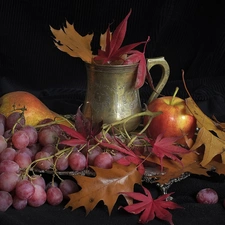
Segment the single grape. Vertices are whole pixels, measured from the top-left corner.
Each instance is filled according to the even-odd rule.
[[[46,187],[46,183],[44,179],[41,175],[32,175],[31,177],[31,181],[33,185],[37,185],[41,186],[45,191]]]
[[[66,180],[61,181],[59,185],[59,187],[63,194],[63,198],[68,200],[69,198],[69,196],[68,195],[79,191],[80,189],[78,185],[75,181],[68,179],[64,179]]]
[[[12,143],[17,150],[22,149],[27,147],[29,143],[29,137],[26,132],[21,130],[17,130],[12,136]]]
[[[8,192],[10,192],[15,189],[17,183],[19,179],[19,175],[17,173],[13,172],[6,172],[8,171],[1,173],[0,176],[0,190]]]
[[[0,162],[7,159],[7,160],[11,160],[13,161],[16,154],[16,150],[15,149],[11,147],[8,147],[4,149],[0,154]]]
[[[108,133],[104,134],[101,132],[97,134],[96,137],[98,140],[102,140],[103,142],[110,143],[108,142],[113,143],[115,142],[115,141],[113,137]]]
[[[30,149],[31,148],[26,147],[26,148],[18,150],[17,149],[17,154],[20,153],[25,153],[31,157],[33,156],[33,154]]]
[[[50,187],[58,187],[58,183],[56,182],[52,182],[52,181],[48,183],[47,182],[45,190],[47,191]]]
[[[57,170],[61,171],[65,171],[69,166],[69,162],[67,154],[63,154],[56,158],[55,156],[54,161],[54,162]]]
[[[66,145],[61,143],[62,141],[67,140],[68,140],[68,137],[65,136],[65,134],[60,134],[62,135],[58,135],[59,140],[59,144],[58,142],[57,148],[60,150],[64,149],[68,146]]]
[[[104,152],[102,153],[97,156],[96,157],[94,161],[94,166],[106,169],[108,169],[112,168],[113,158],[111,154],[107,152]]]
[[[47,196],[45,191],[42,187],[38,185],[34,185],[35,190],[34,191],[33,195],[28,199],[28,204],[33,207],[38,207],[42,205],[46,202]]]
[[[58,136],[63,134],[64,133],[58,124],[53,124],[48,127],[48,128],[52,129],[51,130],[56,132]]]
[[[117,151],[114,151],[112,155],[113,159],[114,163],[115,162],[124,157],[125,157],[125,154],[121,152]]]
[[[19,166],[16,162],[11,160],[6,159],[0,162],[0,173],[7,172],[12,172],[19,173],[20,168],[19,167]]]
[[[6,130],[3,135],[5,139],[9,139],[7,140],[11,139],[12,135],[12,130],[8,129],[10,130]]]
[[[14,195],[13,197],[13,201],[12,205],[15,209],[20,210],[24,209],[27,205],[27,199],[20,199],[18,196]]]
[[[37,142],[38,138],[38,133],[36,129],[32,126],[28,125],[27,125],[23,127],[19,130],[25,131],[29,138],[29,142],[28,146],[31,146]]]
[[[68,158],[69,166],[70,166],[72,170],[76,171],[80,171],[84,169],[85,169],[85,168],[87,164],[87,160],[85,156],[81,152],[75,151],[71,153]]]
[[[143,155],[145,151],[145,142],[143,140],[139,139],[135,139],[132,144],[131,148],[136,155]]]
[[[25,169],[26,168],[30,165],[32,161],[30,155],[29,155],[25,152],[18,152],[15,157],[14,160],[19,166],[21,169]]]
[[[205,204],[214,204],[218,202],[218,195],[216,191],[210,188],[205,188],[201,190],[197,193],[196,198],[197,202]]]
[[[37,152],[37,154],[35,156],[35,160],[38,160],[36,164],[37,167],[42,170],[49,170],[53,165],[53,159],[48,152],[40,151],[41,152]]]
[[[7,148],[7,142],[4,136],[0,135],[0,153],[5,149]]]
[[[38,143],[37,143],[33,144],[34,145],[27,147],[29,148],[31,153],[31,157],[32,161],[33,161],[37,152],[41,150],[41,145]]]
[[[2,135],[3,136],[5,132],[5,126],[3,122],[0,122],[0,135]]]
[[[23,179],[25,180],[21,180],[17,182],[15,189],[15,193],[17,197],[24,200],[29,198],[34,194],[34,190],[35,190],[34,186],[29,180]]]
[[[0,123],[2,123],[5,127],[6,119],[5,114],[4,116],[1,112],[0,114]]]
[[[15,124],[15,129],[19,129],[23,127],[25,124],[25,118],[23,113],[17,112],[12,112],[6,119],[6,126],[7,130],[10,129],[12,129],[14,126]]]
[[[50,144],[54,145],[55,144],[56,144],[58,139],[58,135],[55,131],[50,128],[43,128],[45,129],[41,129],[38,133],[38,137],[39,143],[43,146]]]
[[[48,144],[44,146],[41,148],[41,151],[47,152],[51,155],[54,155],[57,151],[57,149],[55,145],[51,144]]]
[[[4,212],[11,206],[13,202],[13,198],[12,198],[11,194],[5,191],[0,191],[0,211]]]
[[[103,152],[102,148],[99,146],[95,146],[94,148],[91,144],[88,149],[84,149],[86,150],[81,152],[87,156],[88,164],[89,165],[93,166],[94,160],[96,156]]]
[[[63,200],[63,194],[61,190],[58,187],[52,186],[49,188],[48,189],[46,193],[47,195],[47,202],[51,205],[59,205]]]

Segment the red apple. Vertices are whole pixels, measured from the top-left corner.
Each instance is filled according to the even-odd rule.
[[[196,121],[195,117],[191,115],[186,107],[184,100],[180,98],[175,96],[178,90],[178,88],[175,92],[174,96],[165,96],[155,99],[147,105],[149,111],[154,112],[161,111],[163,113],[153,118],[149,126],[146,131],[146,135],[151,138],[155,139],[160,133],[165,137],[176,137],[180,140],[176,141],[181,144],[186,144],[185,142],[184,135],[187,135],[188,138],[193,138],[196,130]],[[144,117],[144,124],[147,124],[148,117]]]

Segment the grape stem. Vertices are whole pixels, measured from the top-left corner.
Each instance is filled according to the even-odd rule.
[[[68,152],[68,155],[70,155],[72,151],[72,147],[68,147],[70,148],[66,148],[62,150],[60,150],[56,153],[52,155],[48,156],[50,157],[45,157],[38,159],[35,160],[29,164],[25,171],[23,176],[29,176],[29,171],[33,170],[32,169],[32,167],[36,166],[34,165],[41,161],[46,160],[52,159],[52,158],[56,157],[57,159],[63,154],[66,152]],[[57,172],[56,167],[55,167],[57,160],[56,160],[53,165],[53,170],[55,175],[56,174],[58,177]]]
[[[107,124],[103,124],[104,135],[109,132],[109,130],[119,125],[122,125],[123,131],[124,129],[125,134],[130,140],[130,141],[128,145],[129,147],[137,137],[139,135],[140,135],[145,132],[145,131],[148,127],[151,122],[152,119],[157,116],[161,114],[163,112],[152,112],[147,109],[147,107],[146,106],[146,110],[142,112],[138,113],[135,114],[125,118],[119,121],[113,122],[115,123]],[[131,138],[126,129],[126,124],[128,121],[137,117],[142,117],[144,116],[148,116],[149,118],[148,122],[144,127],[135,137]]]
[[[24,112],[21,108],[22,112],[21,111],[20,116],[16,122],[13,126],[12,130],[11,131],[12,134],[14,134],[15,130],[17,125],[20,124],[21,126],[20,122],[22,119],[24,115]]]
[[[65,118],[57,121],[56,120],[57,117],[54,117],[56,118],[52,121],[47,123],[41,124],[39,124],[35,126],[33,126],[37,129],[44,127],[49,125],[50,127],[50,125],[59,124],[62,122],[67,121],[71,126],[72,127],[75,125],[69,121],[69,120]]]

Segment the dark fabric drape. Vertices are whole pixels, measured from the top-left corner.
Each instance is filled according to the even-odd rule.
[[[49,0],[0,0],[0,95],[13,91],[20,90],[28,91],[34,94],[39,98],[52,110],[62,114],[75,114],[77,109],[84,101],[86,86],[86,70],[83,61],[78,58],[73,58],[57,49],[54,45],[49,26],[59,29],[68,20],[82,36],[92,32],[96,34],[93,46],[95,52],[98,46],[98,36],[105,31],[110,22],[112,31],[132,8],[132,13],[128,22],[127,35],[124,40],[124,44],[132,43],[146,40],[149,35],[151,39],[146,48],[146,58],[164,56],[170,65],[170,79],[161,94],[172,95],[176,86],[181,87],[177,95],[183,98],[188,97],[182,81],[181,70],[185,71],[185,80],[190,93],[206,114],[210,116],[215,115],[219,121],[225,121],[225,0],[211,0],[207,1],[201,0],[139,0]],[[197,176],[191,177],[172,185],[169,191],[175,191],[174,199],[185,208],[172,211],[174,224],[225,225],[225,210],[222,205],[222,200],[225,196],[225,190],[224,177],[217,177],[209,179]],[[139,217],[116,210],[110,218],[101,204],[86,217],[82,208],[72,212],[63,209],[63,205],[54,207],[47,205],[37,208],[28,207],[20,212],[11,208],[5,213],[0,213],[0,223],[5,225],[52,224],[56,225],[67,224],[137,224]],[[218,192],[221,201],[214,205],[204,205],[196,203],[195,198],[196,193],[203,187],[212,187]],[[142,104],[146,102],[151,93],[150,85],[145,84],[140,90]],[[156,66],[150,70],[155,85],[159,79],[162,70]],[[146,185],[153,193],[158,194],[158,189],[153,185]],[[156,219],[148,224],[169,224]]]
[[[137,1],[133,0],[81,1],[56,1],[52,0],[46,1],[41,0],[35,1],[22,0],[18,1],[8,0],[2,0],[0,12],[1,29],[0,40],[0,94],[21,89],[30,91],[40,98],[54,110],[60,113],[75,113],[78,106],[84,101],[86,82],[85,64],[78,58],[73,58],[57,49],[54,45],[49,26],[60,28],[67,20],[74,25],[77,31],[82,35],[93,32],[97,36],[104,32],[110,22],[113,30],[132,8],[132,14],[128,22],[127,34],[124,44],[146,40],[149,35],[151,39],[146,50],[146,57],[153,57],[164,56],[170,66],[171,72],[169,81],[161,94],[171,95],[177,86],[181,87],[178,96],[187,97],[181,78],[181,69],[185,70],[185,78],[188,88],[195,100],[200,102],[200,105],[205,105],[204,101],[210,100],[215,105],[221,105],[213,110],[204,109],[206,113],[210,115],[214,114],[220,118],[224,118],[224,107],[220,107],[224,104],[225,85],[224,72],[225,68],[224,63],[225,56],[224,51],[225,47],[224,40],[225,16],[224,12],[225,8],[224,1],[190,1],[186,0],[181,2],[176,0],[164,1],[155,1],[147,0]],[[146,101],[151,94],[151,90],[148,85],[144,85],[140,90],[142,102]],[[155,67],[150,71],[156,84],[161,72],[159,68]],[[94,47],[98,46],[97,37]]]

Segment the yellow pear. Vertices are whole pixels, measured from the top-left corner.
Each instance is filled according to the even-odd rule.
[[[32,94],[28,92],[22,91],[13,91],[15,92],[10,92],[4,95],[0,98],[0,113],[8,117],[13,111],[17,111],[22,112],[20,108],[25,108],[24,114],[26,122],[26,126],[27,125],[35,126],[41,121],[45,119],[52,119],[56,121],[61,124],[67,125],[68,126],[72,126],[72,124],[62,116],[51,110],[41,101],[35,96]]]

